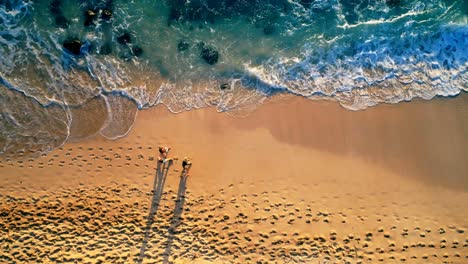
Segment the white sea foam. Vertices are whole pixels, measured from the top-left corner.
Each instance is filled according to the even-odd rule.
[[[274,93],[289,93],[313,99],[334,100],[347,109],[358,110],[381,103],[395,103],[419,98],[430,99],[436,96],[452,96],[468,89],[467,57],[468,29],[466,14],[462,11],[463,1],[453,1],[449,4],[441,0],[426,2],[418,0],[404,1],[397,7],[389,7],[385,1],[363,1],[357,4],[336,0],[316,0],[308,7],[291,0],[289,10],[267,10],[275,5],[265,5],[257,17],[229,16],[219,18],[212,24],[208,21],[188,21],[168,24],[167,16],[169,9],[165,1],[142,1],[132,2],[115,0],[113,18],[109,22],[99,19],[95,27],[83,28],[83,5],[68,1],[63,2],[62,10],[69,21],[69,28],[56,27],[48,1],[7,0],[8,5],[0,5],[0,89],[8,89],[8,97],[15,91],[46,108],[57,105],[60,122],[55,122],[61,135],[69,135],[73,119],[69,108],[79,107],[97,97],[106,98],[107,120],[99,133],[113,139],[126,135],[133,125],[135,116],[127,102],[131,102],[141,109],[163,104],[174,113],[211,106],[222,112],[236,112],[257,107]],[[8,105],[3,105],[5,114],[0,117],[0,123],[10,125],[11,133],[2,132],[6,139],[0,138],[4,150],[21,144],[13,141],[12,133],[24,134],[23,140],[28,144],[27,128],[38,123],[39,117],[28,123],[18,119],[16,109],[23,109],[10,100]],[[78,38],[87,48],[81,56],[69,55],[63,48],[64,40],[71,37]],[[220,52],[217,65],[208,65],[200,56],[200,48],[203,44]],[[41,145],[45,150],[61,145],[44,132]],[[131,33],[132,41],[129,45],[118,44],[116,40],[124,31]],[[134,47],[141,47],[144,52],[141,58],[131,55]],[[187,41],[187,51],[177,51],[178,41]],[[111,54],[100,55],[100,47],[111,45]]]

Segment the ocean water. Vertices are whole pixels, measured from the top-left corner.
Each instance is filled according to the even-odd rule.
[[[125,136],[132,127],[138,110],[162,104],[174,113],[211,105],[221,112],[233,112],[257,107],[274,94],[292,94],[316,100],[333,100],[350,110],[359,110],[382,103],[396,103],[416,98],[431,99],[437,96],[453,96],[468,90],[468,2],[463,0],[177,0],[96,0],[0,0],[0,153],[26,155],[48,151],[68,141],[79,140],[97,134],[114,139]]]

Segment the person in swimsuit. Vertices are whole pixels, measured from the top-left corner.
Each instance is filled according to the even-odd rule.
[[[167,158],[168,152],[169,152],[171,148],[166,146],[160,146],[159,149],[159,154],[160,152],[158,159],[159,162],[164,163],[168,161],[170,161],[173,159],[169,159]]]
[[[192,161],[190,157],[185,157],[182,162],[182,166],[183,170],[182,175],[189,176],[189,171],[192,165]]]

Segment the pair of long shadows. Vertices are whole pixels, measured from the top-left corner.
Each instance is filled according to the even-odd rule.
[[[172,165],[172,161],[165,163],[158,162],[155,179],[153,187],[154,192],[153,194],[150,211],[148,216],[145,230],[145,234],[140,252],[138,263],[142,263],[145,256],[151,228],[156,214],[160,204],[164,186],[169,170]],[[164,257],[163,263],[168,263],[171,252],[173,241],[175,237],[177,227],[180,223],[185,199],[187,176],[183,169],[180,176],[180,179],[174,212],[170,227],[168,230],[166,248],[163,255]]]

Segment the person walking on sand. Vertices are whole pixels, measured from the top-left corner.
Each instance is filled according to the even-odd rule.
[[[182,162],[182,169],[183,167],[182,175],[189,176],[189,171],[192,165],[192,161],[190,157],[185,157]]]
[[[161,146],[160,145],[159,150],[160,155],[159,153],[158,161],[161,163],[166,163],[167,161],[171,161],[174,159],[171,159],[167,158],[169,152],[171,148],[166,146]]]

